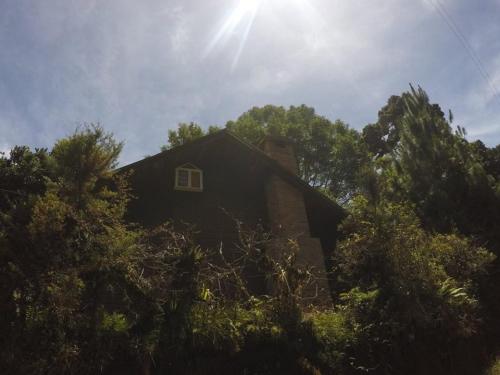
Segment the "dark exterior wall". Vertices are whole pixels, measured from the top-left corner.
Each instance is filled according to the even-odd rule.
[[[202,248],[216,249],[222,241],[225,255],[230,259],[237,255],[235,243],[238,243],[238,234],[233,217],[244,222],[246,227],[255,228],[259,223],[266,230],[276,229],[270,223],[268,209],[273,210],[273,202],[268,202],[270,198],[266,193],[269,183],[277,179],[290,191],[286,207],[282,207],[284,214],[296,203],[300,203],[302,208],[300,217],[304,225],[300,228],[291,229],[295,232],[310,232],[309,236],[320,239],[327,264],[337,238],[337,226],[340,220],[339,211],[332,208],[324,198],[296,186],[286,179],[282,180],[276,174],[276,168],[268,163],[257,153],[243,149],[241,144],[226,137],[219,137],[196,144],[183,146],[177,149],[144,160],[124,168],[123,171],[134,170],[130,180],[133,193],[136,197],[129,205],[128,220],[150,227],[172,220],[180,229],[183,223],[194,224],[198,232],[197,239]],[[175,177],[175,168],[187,163],[194,164],[203,171],[203,192],[178,191],[174,189]],[[251,269],[254,280],[253,290],[265,292],[265,281]],[[304,199],[302,203],[293,201],[297,199]],[[306,215],[303,214],[305,204]]]
[[[274,175],[266,183],[268,187],[267,196],[273,200],[268,203],[270,220],[287,227],[289,234],[294,235],[301,234],[320,239],[322,247],[326,257],[330,257],[330,253],[334,250],[338,236],[337,226],[343,218],[345,214],[340,207],[331,207],[335,204],[309,191],[300,190]],[[298,175],[298,168],[295,156],[293,143],[289,139],[279,136],[267,136],[260,143],[261,150],[283,167],[294,175]]]
[[[282,177],[274,175],[266,181],[266,194],[269,219],[273,232],[276,236],[275,245],[270,247],[270,256],[279,259],[280,253],[290,238],[295,239],[298,246],[297,263],[302,266],[310,267],[314,277],[313,281],[303,292],[305,297],[316,303],[320,303],[328,305],[331,303],[325,256],[319,236],[312,235],[310,225],[311,220],[308,216],[304,191],[286,181]],[[261,149],[282,167],[294,175],[298,174],[297,163],[292,143],[286,138],[267,135],[261,143]]]
[[[262,171],[250,160],[242,161],[238,151],[231,144],[219,141],[204,149],[187,149],[183,152],[178,152],[166,158],[159,158],[143,163],[135,168],[131,180],[133,193],[137,198],[130,203],[129,220],[134,221],[146,226],[154,226],[169,220],[179,223],[184,222],[194,224],[199,232],[198,238],[202,246],[212,246],[221,241],[227,242],[226,246],[230,246],[238,238],[234,221],[231,216],[239,219],[249,226],[254,226],[261,222],[267,228],[267,218]],[[195,192],[179,191],[174,189],[175,177],[175,168],[186,163],[194,164],[203,171],[203,192]]]
[[[346,213],[338,210],[333,210],[328,207],[323,200],[321,200],[314,196],[306,195],[305,199],[308,219],[312,236],[320,239],[324,257],[325,266],[328,273],[332,271],[334,265],[332,261],[332,257],[335,251],[337,242],[341,237],[338,227],[339,225],[346,215]],[[328,280],[330,287],[330,291],[335,290],[335,286],[333,283],[333,278],[329,276]]]
[[[346,212],[335,211],[326,206],[324,202],[316,197],[306,195],[305,198],[306,210],[310,228],[311,236],[320,239],[326,257],[330,257],[335,248],[337,240],[341,239],[338,227],[339,225],[346,215]]]

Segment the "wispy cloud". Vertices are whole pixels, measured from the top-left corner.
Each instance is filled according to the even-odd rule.
[[[41,3],[27,1],[5,0],[0,15],[0,43],[3,49],[0,58],[0,143],[50,146],[54,140],[72,132],[76,124],[83,122],[99,122],[127,144],[121,162],[129,162],[155,152],[166,140],[167,130],[182,121],[197,121],[204,125],[223,124],[254,105],[273,104],[287,105],[304,103],[315,107],[318,112],[333,119],[340,118],[359,128],[376,119],[377,112],[389,96],[407,90],[410,82],[422,85],[433,100],[454,111],[456,122],[467,127],[470,135],[500,141],[500,130],[494,130],[500,115],[500,106],[493,103],[484,81],[468,55],[428,0],[417,1],[385,0],[370,2],[363,0],[283,0],[263,1],[257,12],[246,14],[235,27],[223,26],[240,0],[183,0],[138,2],[129,0],[114,2],[49,0]],[[500,4],[495,0],[486,0],[479,5],[464,0],[440,1],[460,26],[497,86],[499,78],[500,45],[497,36],[500,31],[498,23],[492,15],[500,11]],[[223,28],[226,34],[217,36]]]

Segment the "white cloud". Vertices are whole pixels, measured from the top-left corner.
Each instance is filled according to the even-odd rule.
[[[15,77],[10,81],[0,82],[0,117],[16,123],[19,129],[15,132],[0,123],[1,137],[9,144],[25,143],[49,146],[55,139],[70,133],[78,122],[98,121],[127,144],[122,161],[127,162],[155,152],[166,139],[167,130],[181,121],[197,121],[205,125],[217,123],[221,125],[253,106],[270,103],[284,105],[304,103],[316,107],[318,112],[333,119],[340,117],[358,128],[375,119],[378,110],[391,95],[407,90],[409,82],[422,85],[429,93],[432,100],[452,109],[458,122],[466,126],[472,135],[493,128],[500,110],[493,107],[481,78],[466,52],[429,2],[434,0],[382,0],[375,2],[363,0],[276,0],[263,2],[236,66],[231,68],[245,28],[235,29],[226,40],[203,59],[203,53],[237,0],[184,0],[137,2],[129,0],[113,2],[51,0],[28,10],[13,2],[10,17],[0,15],[0,41],[5,52],[0,59],[0,69],[5,77]],[[496,81],[500,79],[498,65],[493,52],[498,52],[500,45],[494,43],[499,27],[488,22],[460,23]],[[476,8],[464,0],[440,1],[460,22],[460,16],[475,17]]]

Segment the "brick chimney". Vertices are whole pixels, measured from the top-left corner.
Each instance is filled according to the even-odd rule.
[[[294,151],[294,147],[292,141],[285,137],[281,136],[277,136],[267,135],[263,140],[260,145],[261,149],[269,156],[278,162],[287,169],[295,174],[298,174],[298,169],[297,162]]]
[[[275,244],[270,251],[272,257],[279,258],[279,252],[287,243],[289,239],[296,240],[299,246],[299,252],[297,258],[298,264],[312,266],[316,281],[304,293],[304,297],[310,297],[312,302],[330,304],[331,300],[326,273],[323,251],[319,239],[311,237],[309,223],[303,193],[299,189],[287,182],[277,175],[272,174],[266,184],[266,194],[268,213],[271,229],[276,238]],[[294,151],[293,143],[288,138],[277,136],[268,136],[260,143],[260,148],[268,155],[292,173],[298,174],[297,162]]]

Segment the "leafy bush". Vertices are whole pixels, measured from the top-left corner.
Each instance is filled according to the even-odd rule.
[[[200,248],[193,240],[190,227],[180,233],[169,223],[149,230],[127,223],[123,217],[130,197],[125,176],[111,172],[122,146],[100,128],[89,126],[56,143],[52,151],[15,148],[8,158],[0,156],[0,178],[5,189],[0,191],[0,341],[0,373],[57,373],[80,374],[93,373],[266,374],[372,374],[477,373],[481,367],[469,359],[485,347],[480,344],[485,324],[481,296],[494,256],[472,239],[453,231],[436,233],[421,224],[421,210],[414,204],[390,200],[388,190],[369,199],[346,194],[351,214],[343,224],[344,239],[338,243],[332,262],[335,305],[326,310],[307,308],[301,296],[313,273],[296,263],[298,247],[293,241],[273,241],[262,229],[246,230],[242,222],[234,222],[239,230],[241,256],[230,262],[220,253]],[[272,284],[269,296],[253,295],[242,275],[245,266],[251,262]],[[407,142],[403,128],[398,142]],[[498,367],[495,363],[490,371],[493,375]],[[277,251],[266,253],[268,245]],[[343,142],[353,135],[349,130]],[[380,177],[375,170],[373,181]]]
[[[388,367],[404,366],[405,356],[419,356],[418,352],[404,354],[403,348],[419,347],[425,343],[437,348],[476,334],[481,324],[479,305],[476,294],[478,278],[485,273],[494,256],[483,248],[475,246],[471,241],[458,235],[433,235],[424,231],[410,205],[384,202],[372,206],[363,196],[352,201],[351,214],[342,227],[347,236],[338,246],[334,261],[338,288],[337,296],[345,310],[347,318],[359,334],[355,357],[362,367],[376,369],[382,372],[389,371]]]
[[[494,361],[494,362],[488,370],[487,370],[485,375],[500,375],[500,359],[498,359]]]

